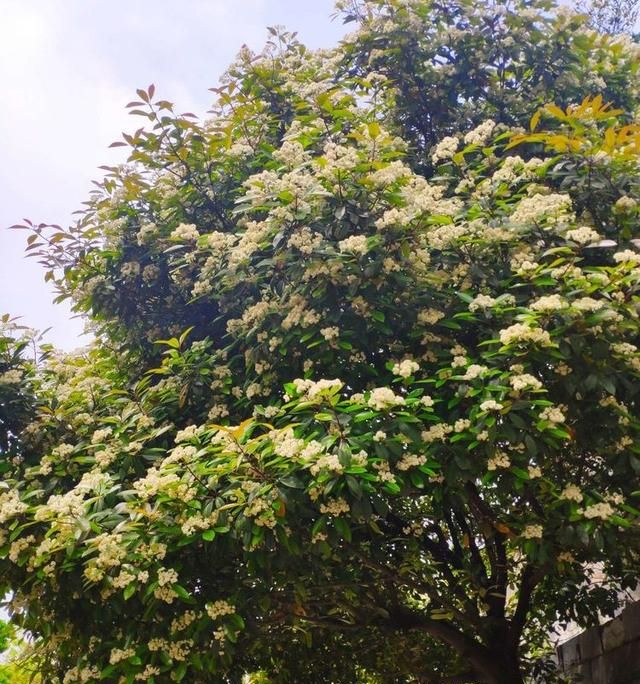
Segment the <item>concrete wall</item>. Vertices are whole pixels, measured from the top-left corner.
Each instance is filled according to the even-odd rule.
[[[581,684],[640,684],[640,602],[629,605],[618,617],[602,625],[590,629],[560,645],[557,649],[559,663],[562,670],[574,676],[574,681]]]

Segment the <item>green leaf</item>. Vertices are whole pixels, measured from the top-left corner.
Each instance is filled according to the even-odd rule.
[[[177,682],[181,682],[184,678],[187,672],[188,666],[186,662],[181,662],[172,672],[172,679]]]
[[[361,498],[362,494],[362,488],[359,483],[357,479],[350,475],[346,475],[346,481],[347,485],[350,491],[356,499]]]
[[[191,594],[180,584],[176,584],[172,587],[178,597],[186,601],[191,602],[192,598]]]
[[[340,517],[336,517],[333,521],[334,526],[340,535],[345,541],[350,542],[352,541],[352,536],[351,529],[348,523],[344,518]]]

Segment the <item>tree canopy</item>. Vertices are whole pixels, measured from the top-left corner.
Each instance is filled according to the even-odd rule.
[[[128,106],[143,125],[117,143],[130,146],[129,163],[107,168],[75,226],[28,224],[29,246],[59,290],[93,326],[96,343],[74,354],[26,354],[30,341],[6,318],[0,341],[0,571],[14,623],[33,636],[34,662],[44,681],[63,684],[268,681],[397,684],[449,682],[519,683],[534,675],[553,682],[547,635],[558,622],[592,623],[617,608],[619,591],[638,583],[640,323],[638,47],[628,36],[610,36],[589,28],[589,19],[543,1],[371,0],[338,5],[355,29],[336,50],[309,51],[292,35],[275,27],[262,54],[244,49],[222,79],[209,119],[178,113],[149,86]],[[595,565],[605,581],[589,582]]]

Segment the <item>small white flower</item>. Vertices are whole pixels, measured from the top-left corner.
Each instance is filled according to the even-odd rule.
[[[522,537],[526,539],[537,539],[542,538],[543,534],[543,529],[542,525],[527,525],[522,533]]]

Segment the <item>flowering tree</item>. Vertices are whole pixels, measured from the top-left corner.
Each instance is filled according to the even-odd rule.
[[[636,27],[637,22],[640,12],[640,3],[636,0],[592,0],[589,2],[578,2],[579,11],[584,12],[589,16],[591,25],[604,32],[612,33],[629,32],[633,32]]]
[[[616,609],[618,591],[637,582],[638,550],[638,318],[640,254],[637,250],[639,127],[632,123],[637,100],[630,77],[637,69],[638,52],[628,39],[599,36],[566,14],[550,19],[544,3],[503,4],[492,9],[507,29],[522,16],[550,43],[571,38],[577,73],[597,70],[617,109],[588,94],[577,77],[570,99],[538,109],[525,86],[487,98],[458,94],[461,111],[482,110],[483,121],[440,118],[433,143],[410,120],[423,105],[392,76],[409,53],[419,54],[422,25],[443,10],[421,2],[371,2],[351,9],[363,25],[336,51],[309,52],[289,35],[276,32],[262,55],[243,52],[222,81],[212,117],[203,124],[144,89],[130,107],[148,123],[124,141],[131,147],[130,164],[109,169],[78,224],[68,230],[29,223],[31,247],[61,291],[94,325],[98,342],[75,355],[52,355],[37,373],[15,375],[19,353],[0,377],[0,386],[29,387],[37,415],[10,429],[0,493],[2,589],[14,591],[10,608],[14,621],[35,636],[35,660],[45,682],[233,682],[245,677],[276,682],[478,682],[516,684],[547,666],[541,656],[551,625],[570,618],[584,625]],[[438,34],[472,41],[491,12],[452,2],[453,17],[477,17],[468,27],[436,23]],[[371,56],[364,47],[376,29],[408,37],[401,56],[390,46]],[[515,121],[487,117],[496,100],[513,106]],[[604,569],[605,584],[588,582],[595,562]],[[447,76],[430,67],[434,89]]]

